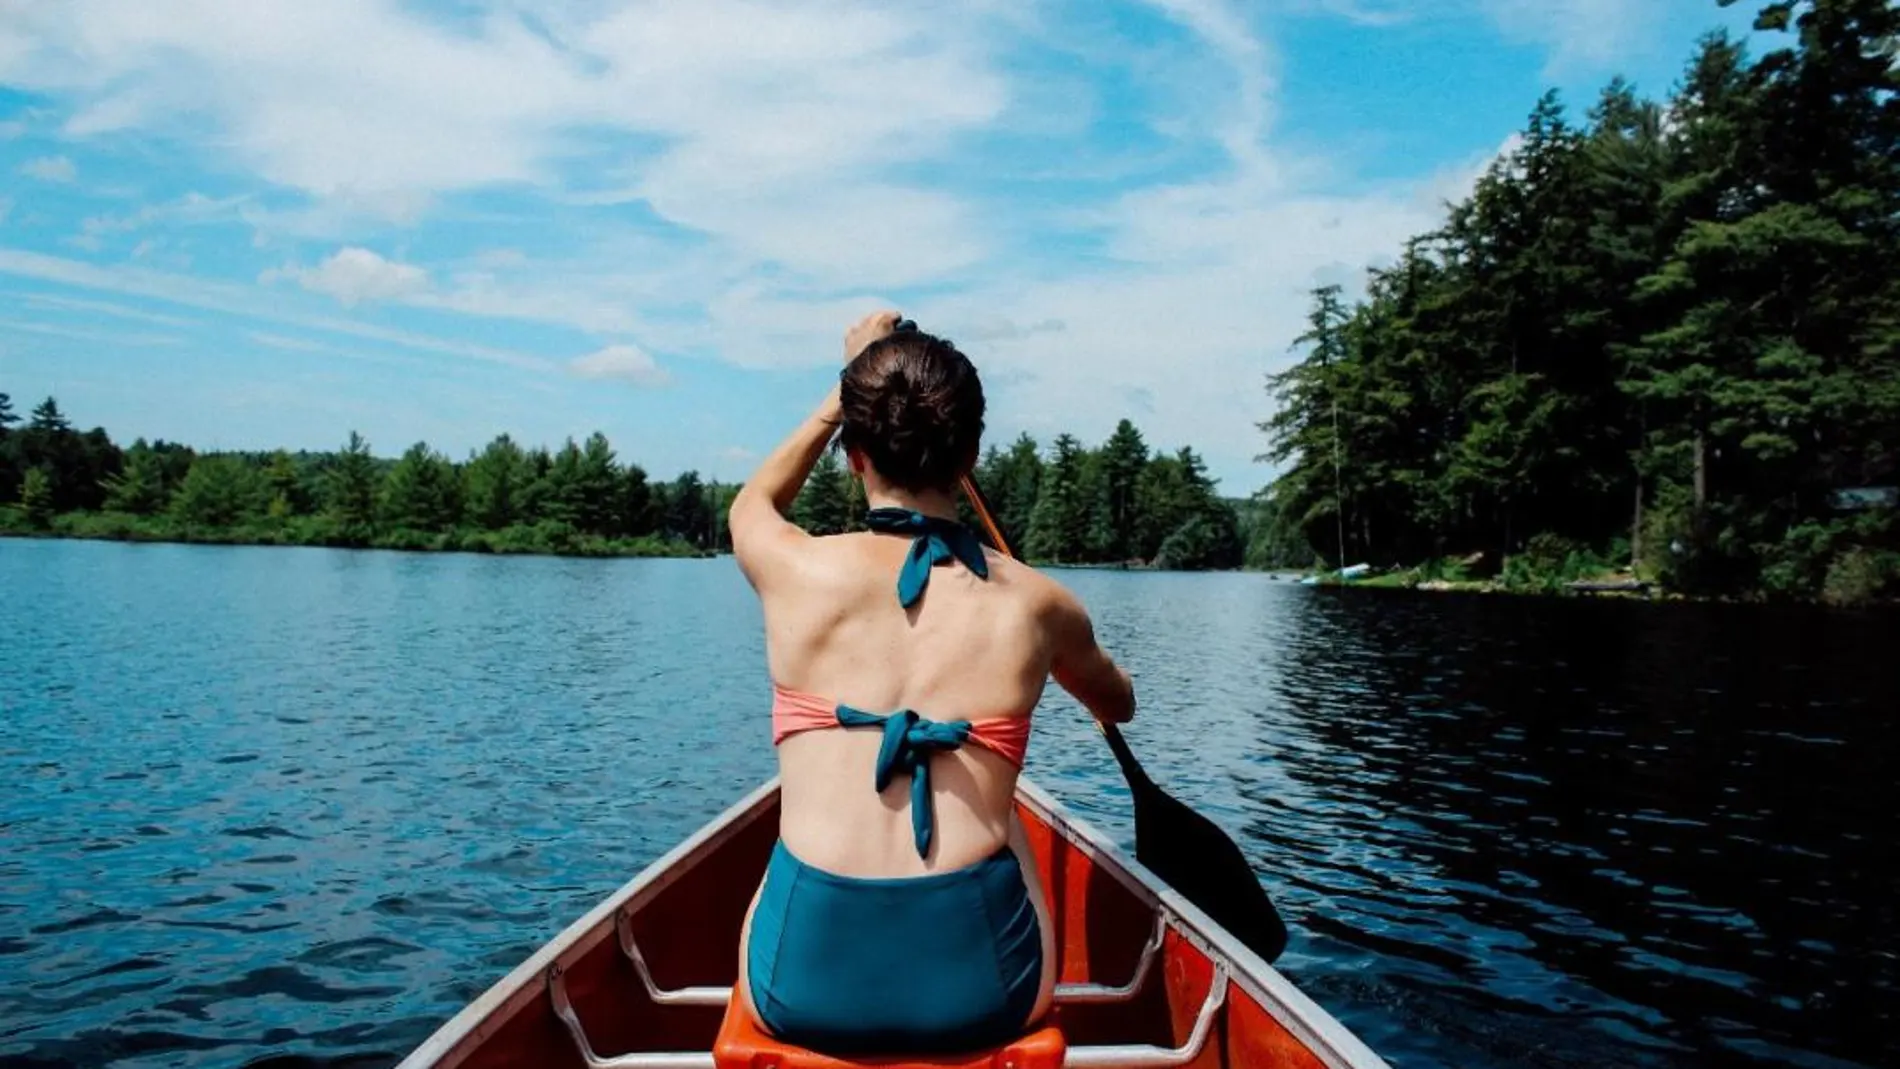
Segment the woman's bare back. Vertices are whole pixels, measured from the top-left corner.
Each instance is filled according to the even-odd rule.
[[[1049,674],[1051,655],[1046,619],[1049,581],[1005,557],[987,553],[988,578],[980,578],[958,562],[935,567],[923,597],[907,609],[898,601],[897,580],[912,542],[906,537],[863,533],[808,540],[782,583],[763,597],[768,663],[775,684],[880,714],[910,709],[926,720],[979,720],[1032,715]],[[1009,841],[1009,816],[1018,771],[1009,759],[971,744],[931,758],[935,830],[929,855],[919,858],[913,841],[908,778],[901,777],[880,794],[872,790],[872,773],[882,734],[872,730],[823,730],[793,734],[778,747],[783,788],[781,833],[789,850],[816,867],[863,877],[897,877],[960,868],[993,854]]]

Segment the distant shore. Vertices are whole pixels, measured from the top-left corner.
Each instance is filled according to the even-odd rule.
[[[569,525],[548,523],[491,530],[461,529],[444,532],[422,532],[407,530],[352,531],[319,518],[305,517],[274,521],[268,519],[228,528],[193,525],[165,516],[136,516],[127,514],[79,512],[56,515],[43,524],[33,524],[21,510],[0,508],[0,538],[79,540],[166,544],[301,547],[590,558],[708,558],[715,554],[682,541],[651,536],[632,539],[613,539],[578,533]]]

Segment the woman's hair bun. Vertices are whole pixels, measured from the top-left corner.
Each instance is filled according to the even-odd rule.
[[[883,478],[910,492],[950,489],[975,463],[983,427],[985,403],[980,380],[972,363],[948,340],[917,330],[914,323],[902,321],[895,332],[868,346],[846,368],[841,379],[842,425],[841,442],[845,448],[862,453]]]

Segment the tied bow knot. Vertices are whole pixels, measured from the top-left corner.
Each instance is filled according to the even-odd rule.
[[[910,794],[914,840],[919,857],[927,856],[934,826],[930,790],[930,758],[935,753],[954,750],[962,746],[969,736],[972,727],[968,721],[931,721],[908,709],[888,716],[880,716],[840,705],[836,713],[839,724],[846,727],[881,727],[883,736],[875,768],[874,785],[878,792],[885,790],[899,770],[911,776]]]
[[[908,609],[921,597],[929,581],[931,569],[954,559],[962,563],[979,578],[988,579],[988,569],[982,543],[970,529],[961,523],[930,516],[911,510],[887,507],[871,510],[866,517],[868,528],[877,532],[913,534],[912,546],[899,576],[898,591],[901,604]]]

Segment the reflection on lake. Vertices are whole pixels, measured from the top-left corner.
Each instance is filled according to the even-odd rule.
[[[757,606],[730,561],[582,561],[0,541],[0,838],[0,1065],[238,1065],[267,1058],[387,1066],[540,943],[772,770]],[[1870,1065],[1900,1062],[1900,881],[1893,858],[1900,626],[1892,617],[1718,606],[1567,602],[1311,590],[1257,576],[1062,572],[1095,612],[1105,642],[1136,671],[1143,710],[1128,736],[1157,780],[1237,833],[1295,931],[1281,968],[1397,1066]],[[1053,687],[1030,756],[1030,774],[1125,844],[1132,833],[1125,792],[1097,735]]]

